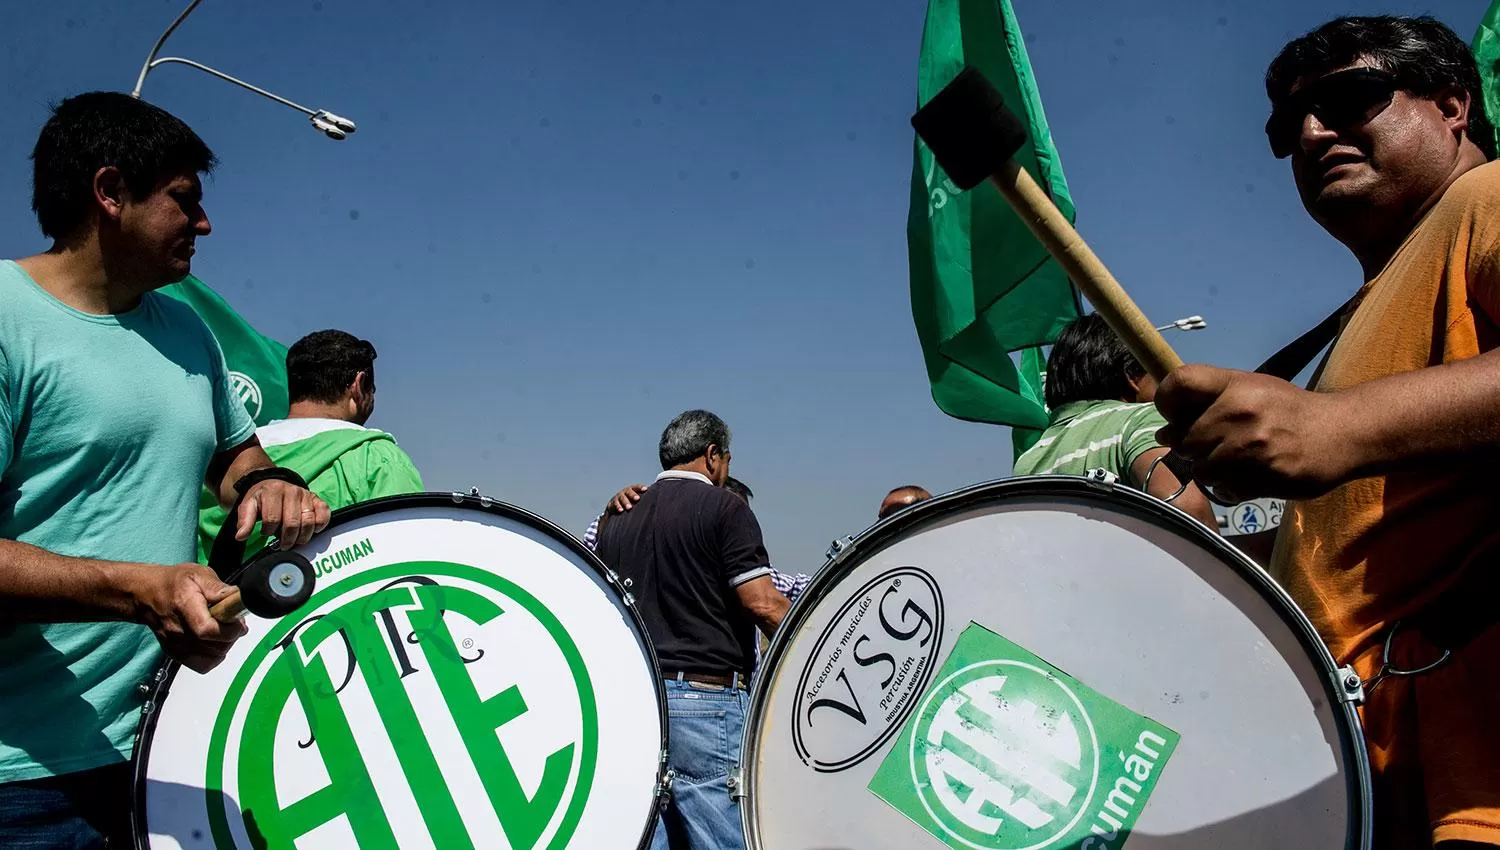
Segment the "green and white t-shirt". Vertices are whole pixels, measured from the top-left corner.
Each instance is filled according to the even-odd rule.
[[[67,556],[166,565],[193,561],[198,498],[211,457],[246,441],[255,427],[233,390],[219,345],[191,307],[157,293],[148,293],[136,308],[116,315],[92,315],[73,309],[46,292],[15,262],[0,262],[0,536]],[[144,698],[136,689],[162,661],[159,643],[145,626],[121,622],[43,623],[0,622],[0,783],[70,773],[126,760],[132,748]]]
[[[1159,447],[1154,434],[1167,424],[1154,405],[1105,400],[1072,402],[1053,411],[1051,423],[1034,446],[1017,459],[1013,469],[1016,475],[1052,474],[1083,475],[1087,470],[1101,468],[1115,474],[1121,481],[1133,484],[1130,474],[1131,465],[1142,453]]]

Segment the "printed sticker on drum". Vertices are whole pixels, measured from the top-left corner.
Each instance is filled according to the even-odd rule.
[[[257,645],[226,693],[209,741],[206,782],[213,847],[232,848],[348,845],[370,848],[406,846],[402,833],[425,830],[427,847],[474,847],[473,836],[491,834],[484,824],[496,824],[511,848],[564,847],[581,816],[596,771],[599,719],[594,688],[578,648],[556,615],[523,588],[500,576],[468,565],[437,561],[392,564],[344,575],[372,549],[367,541],[318,559],[317,566],[328,582],[297,615],[280,621]]]
[[[1019,646],[973,622],[963,632],[949,656],[869,784],[869,790],[955,850],[1116,850],[1124,845],[1180,738],[1176,732],[1103,696]]]
[[[898,729],[933,676],[944,627],[942,595],[933,577],[918,568],[907,566],[890,570],[865,584],[843,603],[819,637],[797,685],[792,728],[794,746],[803,763],[820,772],[839,772],[869,759]]]

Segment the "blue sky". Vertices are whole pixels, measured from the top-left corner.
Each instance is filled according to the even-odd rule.
[[[435,490],[479,488],[579,532],[616,488],[654,476],[659,431],[677,411],[707,406],[734,428],[734,474],[750,484],[775,563],[811,570],[832,538],[865,528],[887,488],[912,481],[939,491],[1009,474],[1011,445],[1006,429],[949,420],[931,402],[909,309],[905,239],[917,51],[925,7],[919,0],[724,3],[578,0],[539,3],[334,0],[259,3],[205,0],[167,48],[302,102],[356,119],[360,132],[342,144],[320,137],[300,115],[179,65],[153,71],[144,96],[190,122],[223,159],[205,199],[216,232],[200,244],[194,269],[263,332],[289,343],[308,331],[336,326],[373,340],[380,352],[378,426],[395,433]],[[1412,2],[1167,0],[1133,3],[1014,0],[1085,237],[1153,319],[1203,314],[1210,329],[1171,338],[1186,359],[1248,368],[1343,301],[1360,282],[1357,264],[1303,214],[1284,163],[1271,158],[1264,142],[1263,67],[1286,40],[1340,13],[1433,13],[1469,39],[1484,12],[1484,0]],[[0,3],[0,257],[45,249],[29,210],[29,152],[50,101],[87,89],[129,90],[149,47],[184,1]]]

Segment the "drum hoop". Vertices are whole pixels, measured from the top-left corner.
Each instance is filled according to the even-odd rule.
[[[478,494],[427,492],[378,498],[348,506],[333,512],[324,533],[359,519],[404,509],[441,507],[474,510],[513,520],[542,532],[574,553],[602,580],[613,601],[626,612],[646,653],[653,681],[661,732],[656,785],[656,799],[638,845],[639,850],[649,848],[661,810],[660,802],[667,789],[669,729],[665,683],[655,672],[660,669],[655,649],[633,596],[626,591],[618,576],[576,537],[555,523],[521,507]],[[181,666],[179,662],[167,660],[143,686],[152,689],[142,708],[132,759],[132,784],[131,829],[136,850],[149,850],[145,808],[150,749],[161,707]]]
[[[1325,673],[1320,682],[1325,697],[1342,723],[1335,723],[1346,768],[1345,784],[1350,800],[1350,834],[1344,850],[1371,850],[1373,813],[1369,759],[1356,706],[1339,687],[1336,674],[1339,667],[1309,619],[1261,566],[1195,519],[1174,506],[1128,486],[1067,475],[1042,475],[1006,478],[976,484],[918,502],[861,531],[827,560],[789,609],[763,657],[761,672],[777,670],[794,636],[829,589],[860,564],[867,549],[877,551],[914,531],[967,511],[991,497],[1051,496],[1108,506],[1164,526],[1209,549],[1249,584],[1289,627],[1306,653]],[[770,675],[756,675],[741,743],[742,802],[741,818],[749,850],[762,850],[758,822],[752,817],[756,788],[758,731],[767,707]]]

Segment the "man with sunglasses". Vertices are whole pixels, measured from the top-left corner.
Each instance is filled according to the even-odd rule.
[[[1375,786],[1376,846],[1381,848],[1500,846],[1500,627],[1500,524],[1493,519],[1495,469],[1500,456],[1500,176],[1474,58],[1449,28],[1428,18],[1340,18],[1286,45],[1265,78],[1273,109],[1267,128],[1273,154],[1286,160],[1309,215],[1359,259],[1364,282],[1343,312],[1339,335],[1307,392],[1276,378],[1197,365],[1180,368],[1163,382],[1155,402],[1167,420],[1161,439],[1195,461],[1198,480],[1233,495],[1293,498],[1280,528],[1272,571],[1312,619],[1340,663],[1352,665],[1367,685],[1363,716]]]

